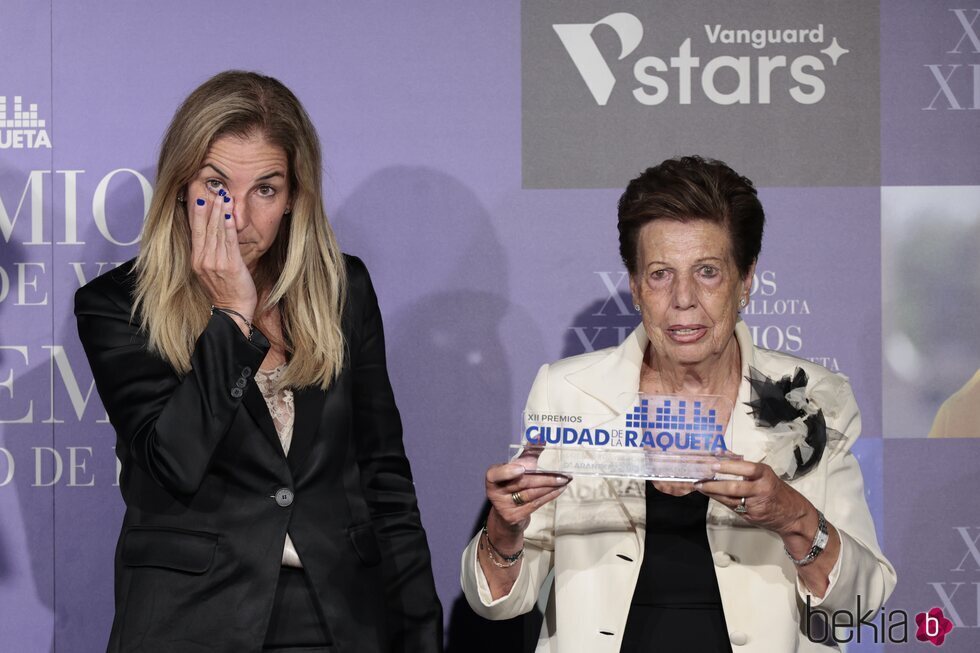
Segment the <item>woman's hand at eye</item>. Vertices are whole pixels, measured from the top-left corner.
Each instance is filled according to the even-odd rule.
[[[222,190],[219,194],[193,200],[189,212],[192,241],[192,269],[208,295],[212,305],[237,311],[250,321],[254,318],[257,301],[257,291],[250,272],[241,256],[236,225],[233,217],[234,201]],[[247,327],[241,325],[245,333]]]

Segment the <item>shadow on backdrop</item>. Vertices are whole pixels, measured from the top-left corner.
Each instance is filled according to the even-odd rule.
[[[389,371],[402,418],[406,445],[432,553],[433,567],[448,622],[446,635],[449,652],[527,651],[525,633],[537,634],[537,624],[524,625],[525,617],[506,622],[488,622],[472,612],[458,588],[459,556],[469,534],[462,529],[474,522],[472,533],[482,525],[487,506],[474,520],[472,506],[458,500],[452,489],[482,485],[480,473],[470,473],[485,460],[499,460],[506,449],[507,429],[500,426],[513,423],[511,373],[502,337],[502,321],[519,309],[508,300],[508,265],[489,215],[475,194],[457,179],[437,170],[412,166],[394,166],[378,171],[361,184],[340,208],[333,223],[344,250],[361,257],[370,269],[385,318]]]
[[[47,643],[50,632],[43,634],[29,630],[52,618],[55,580],[53,565],[53,488],[32,486],[35,447],[50,447],[53,443],[53,428],[44,423],[49,397],[48,364],[40,357],[47,352],[41,348],[51,337],[51,305],[30,306],[46,294],[50,297],[50,281],[52,274],[51,245],[23,246],[17,239],[29,242],[28,234],[33,232],[32,211],[36,208],[28,184],[34,183],[26,169],[0,169],[0,185],[7,215],[12,227],[9,241],[0,234],[0,263],[4,278],[0,280],[0,345],[26,348],[27,361],[22,350],[0,350],[1,381],[8,387],[0,389],[0,418],[9,421],[0,426],[0,444],[7,452],[0,461],[0,481],[12,473],[11,480],[0,489],[0,587],[5,611],[4,620],[37,645],[54,647]],[[52,206],[42,207],[43,232],[42,241],[52,241],[51,222]],[[24,577],[29,577],[29,595],[25,592]],[[42,194],[42,203],[51,199],[49,191]],[[41,263],[45,269],[32,265],[17,266],[26,263]],[[21,538],[27,551],[18,552]],[[7,468],[9,454],[14,470]],[[41,183],[50,184],[50,177]]]
[[[38,529],[50,531],[50,548],[31,552],[35,576],[45,582],[49,576],[53,593],[45,599],[55,615],[53,648],[80,653],[104,652],[113,616],[114,551],[125,507],[118,488],[114,486],[116,467],[114,429],[103,421],[106,413],[94,388],[91,372],[78,337],[74,316],[74,293],[81,285],[136,255],[137,245],[122,247],[108,240],[95,223],[90,209],[92,186],[79,190],[78,235],[84,245],[55,247],[50,274],[52,344],[61,345],[81,397],[88,400],[75,407],[64,378],[65,372],[48,360],[51,353],[44,349],[45,360],[33,369],[27,387],[44,389],[34,396],[35,423],[54,418],[57,422],[44,424],[49,432],[50,444],[62,460],[61,478],[55,481],[54,454],[43,452],[41,478],[49,487],[21,487],[33,494],[45,490],[53,495],[52,512],[47,515],[47,524],[29,524],[38,517],[29,514],[27,502],[22,507],[28,532]],[[105,203],[106,224],[112,237],[123,243],[135,239],[141,230],[145,207],[141,185],[133,176],[119,174],[108,188]],[[69,486],[71,475],[69,447],[90,448],[91,452],[83,452],[84,470],[79,470],[77,487]],[[59,239],[59,205],[55,203],[55,240]],[[143,167],[139,173],[152,181],[152,170]],[[30,473],[37,474],[32,463]],[[84,486],[91,479],[93,487]]]
[[[25,262],[25,249],[10,236],[11,240],[0,247],[0,324],[5,325],[0,332],[0,345],[17,346],[22,344],[10,336],[18,331],[12,327],[17,313],[12,307],[17,297],[16,263]],[[0,427],[0,445],[7,453],[0,457],[0,483],[10,475],[10,481],[0,488],[0,492],[21,494],[31,488],[18,488],[17,462],[25,459],[20,447],[16,446],[23,438],[14,437],[14,430],[28,429],[35,430],[28,426],[18,426],[3,423]],[[12,400],[22,398],[25,394],[30,396],[28,383],[13,371],[25,362],[18,352],[0,349],[0,369],[9,369],[11,377],[2,374],[4,385],[13,378],[16,385],[0,388],[0,396],[5,397],[4,402],[8,408],[23,403],[19,401],[14,404]],[[8,541],[11,521],[4,519],[5,528],[0,528],[0,586],[4,585],[15,571]],[[16,420],[20,418],[20,410],[0,410],[0,419]],[[9,188],[5,174],[0,180],[0,188]],[[22,520],[24,507],[22,499],[19,503]],[[39,586],[35,583],[38,596],[42,596]],[[49,577],[46,586],[51,587]]]
[[[616,347],[632,332],[641,321],[638,313],[631,310],[632,299],[629,293],[620,292],[616,297],[596,300],[590,303],[576,315],[571,326],[567,329],[561,354],[563,358],[611,347]]]

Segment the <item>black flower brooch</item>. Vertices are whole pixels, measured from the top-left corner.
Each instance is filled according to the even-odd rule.
[[[814,468],[822,457],[829,439],[839,439],[844,436],[827,427],[823,412],[807,395],[808,376],[803,369],[797,368],[792,376],[785,376],[775,381],[750,366],[748,379],[752,393],[752,400],[745,404],[750,407],[757,425],[771,430],[764,460],[778,476],[787,480],[799,477]]]

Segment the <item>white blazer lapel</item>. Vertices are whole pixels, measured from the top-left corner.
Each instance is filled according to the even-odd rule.
[[[604,404],[615,414],[621,414],[629,410],[638,392],[643,357],[649,341],[641,323],[618,347],[593,365],[568,375],[566,379],[569,383]]]
[[[567,375],[565,380],[585,394],[603,404],[611,416],[624,414],[634,406],[639,388],[640,372],[645,351],[649,341],[641,323],[621,344],[591,366]],[[629,526],[639,538],[637,544],[641,552],[646,517],[645,510],[645,489],[643,480],[603,478],[610,495],[616,499]]]
[[[731,421],[731,441],[727,444],[732,452],[741,455],[747,460],[757,462],[764,457],[767,438],[765,432],[759,429],[747,403],[751,400],[751,387],[748,380],[750,366],[755,366],[754,349],[750,331],[743,321],[739,320],[736,325],[735,332],[741,355],[741,381]]]

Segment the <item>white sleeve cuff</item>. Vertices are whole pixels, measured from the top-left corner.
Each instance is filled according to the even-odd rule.
[[[479,547],[474,547],[474,554],[472,558],[472,562],[479,596],[481,603],[486,606],[491,606],[493,603],[493,598],[485,575],[478,558]]]
[[[492,607],[510,598],[513,588],[517,587],[525,573],[524,567],[526,562],[522,559],[518,575],[510,592],[495,599],[493,599],[489,585],[479,560],[479,544],[474,549],[474,554],[472,560],[479,598],[482,604],[487,607]]]

